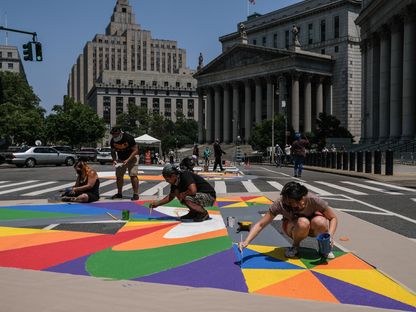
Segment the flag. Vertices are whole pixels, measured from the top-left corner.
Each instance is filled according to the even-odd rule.
[[[255,5],[255,0],[248,0],[251,4]]]

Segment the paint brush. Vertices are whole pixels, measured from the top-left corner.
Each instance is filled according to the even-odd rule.
[[[118,220],[118,218],[117,218],[110,213],[108,212],[105,213],[115,220]]]
[[[242,266],[243,262],[243,251],[244,249],[242,245],[243,241],[242,231],[240,234],[240,240],[242,248],[241,251],[241,257],[240,266]]]

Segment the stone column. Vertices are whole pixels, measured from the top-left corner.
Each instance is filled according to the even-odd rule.
[[[198,107],[197,105],[198,113],[198,141],[201,145],[204,141],[204,135],[203,137],[204,131],[204,121],[203,108],[204,102],[203,89],[199,88],[197,89],[198,95]]]
[[[379,137],[379,119],[380,97],[380,40],[378,34],[374,32],[373,37],[373,54],[372,59],[373,63],[372,70],[373,94],[372,99],[372,110],[373,126],[372,131],[373,133],[372,138],[372,142],[377,142]]]
[[[361,74],[362,72],[361,78],[362,76],[361,83],[361,117],[361,134],[360,143],[364,143],[367,141],[366,134],[367,133],[366,128],[367,126],[365,121],[366,121],[365,113],[366,111],[366,91],[366,69],[367,64],[366,66],[367,55],[366,57],[367,49],[367,43],[365,38],[364,40],[362,40],[360,44],[361,58]]]
[[[295,132],[299,131],[300,108],[299,101],[299,82],[300,74],[296,72],[293,72],[291,76],[292,76],[292,84],[291,105],[291,120],[292,126]]]
[[[319,119],[319,114],[323,112],[324,112],[323,105],[323,84],[324,78],[322,77],[318,77],[316,83],[316,119]]]
[[[401,137],[402,104],[402,90],[403,68],[403,40],[402,23],[399,19],[395,19],[391,25],[391,50],[390,85],[390,140],[396,141]]]
[[[271,77],[267,77],[266,80],[267,78],[267,120],[271,120],[273,118],[272,115],[273,96],[273,81]]]
[[[390,33],[388,29],[384,26],[380,33],[380,95],[379,124],[379,142],[385,142],[389,137],[389,128],[390,130],[389,121],[390,84]]]
[[[212,143],[213,141],[213,126],[212,128],[213,120],[213,107],[214,103],[213,98],[213,92],[212,88],[208,88],[207,91],[206,113],[206,118],[207,116],[206,123],[206,142],[208,143]]]
[[[221,143],[222,142],[221,129],[221,92],[222,90],[220,86],[215,86],[214,90],[215,92],[215,100],[214,98],[215,104],[215,108],[214,113],[215,111],[214,128],[214,140],[219,139]]]
[[[373,138],[373,120],[372,116],[373,112],[373,86],[372,82],[373,72],[373,45],[372,40],[367,40],[366,67],[366,75],[365,79],[366,85],[366,94],[365,113],[366,133],[365,135],[366,139],[366,143],[370,143]]]
[[[237,136],[241,135],[239,134],[240,129],[240,105],[239,100],[240,102],[239,95],[239,83],[236,82],[232,84],[233,92],[233,111],[232,115],[233,122],[232,141],[236,143]]]
[[[305,110],[304,113],[304,132],[311,132],[312,128],[312,102],[311,81],[311,76],[306,74],[305,78],[304,97]]]
[[[261,122],[262,118],[262,80],[261,78],[257,78],[256,80],[255,78],[255,120],[256,124],[259,124]]]
[[[409,140],[414,139],[416,131],[416,87],[416,14],[409,10],[404,19],[404,29],[403,52],[403,101],[402,124],[402,135],[401,140]]]
[[[232,119],[230,115],[230,90],[229,85],[224,85],[223,88],[224,92],[223,97],[224,104],[223,125],[223,138],[224,142],[228,143],[232,142],[230,128],[231,124],[230,123]]]
[[[245,133],[244,140],[247,142],[249,140],[251,133],[251,129],[252,125],[251,120],[252,120],[251,105],[251,81],[247,79],[244,83],[245,89],[245,100],[244,121]]]

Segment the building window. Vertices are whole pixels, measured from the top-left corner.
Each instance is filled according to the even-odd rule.
[[[104,121],[106,124],[110,124],[111,122],[111,97],[107,96],[104,96],[103,99],[103,117]]]
[[[335,53],[338,53],[339,52],[339,48],[340,47],[336,46],[334,48]]]
[[[183,114],[183,100],[181,99],[176,99],[176,111],[177,115],[178,113]]]
[[[118,115],[122,113],[123,113],[123,97],[116,97],[116,115]]]
[[[141,98],[140,106],[147,109],[148,107],[148,99],[146,98]]]
[[[254,44],[252,45],[257,45],[257,40],[255,39],[253,39],[252,43]]]
[[[122,12],[125,13],[127,12],[126,8],[122,8]]]
[[[2,63],[0,61],[0,70],[2,67]]]
[[[133,80],[129,80],[128,83],[130,86],[133,85]]]
[[[12,58],[13,57],[12,52],[7,52],[7,56],[8,58]]]
[[[313,42],[313,24],[308,24],[308,44],[312,44]]]
[[[13,65],[15,64],[12,63],[8,63],[8,69],[13,69]]]
[[[179,88],[180,86],[180,82],[176,82],[176,87]]]
[[[187,84],[187,88],[191,88],[192,86],[192,85],[189,81]]]
[[[267,43],[267,38],[266,37],[262,37],[262,46],[265,47]]]
[[[136,98],[134,97],[129,97],[128,100],[128,104],[134,104],[135,106],[136,102]]]
[[[194,118],[194,101],[193,99],[189,99],[188,102],[188,106],[187,104],[188,109],[188,113],[187,114],[188,118]]]
[[[277,33],[273,34],[273,48],[277,48],[277,34],[275,34]]]
[[[285,33],[285,48],[288,49],[289,49],[289,30],[286,30]]]
[[[145,86],[145,81],[143,80],[141,80],[140,83],[141,86]]]
[[[152,81],[152,86],[156,87],[157,85],[157,81]]]
[[[320,26],[321,38],[321,42],[327,41],[326,40],[326,22],[325,20],[321,20]]]
[[[325,49],[321,49],[321,54],[325,54]]]
[[[119,85],[121,84],[121,80],[120,79],[116,79],[116,84]]]
[[[334,38],[339,38],[340,32],[339,16],[335,16],[334,19]]]
[[[164,87],[168,87],[169,86],[169,82],[165,81],[164,83]]]

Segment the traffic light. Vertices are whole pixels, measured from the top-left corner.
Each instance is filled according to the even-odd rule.
[[[32,42],[29,41],[27,44],[23,44],[23,50],[24,60],[27,61],[33,61],[32,43]]]
[[[42,44],[40,42],[36,42],[35,44],[36,60],[37,61],[39,62],[43,60],[42,53]]]

